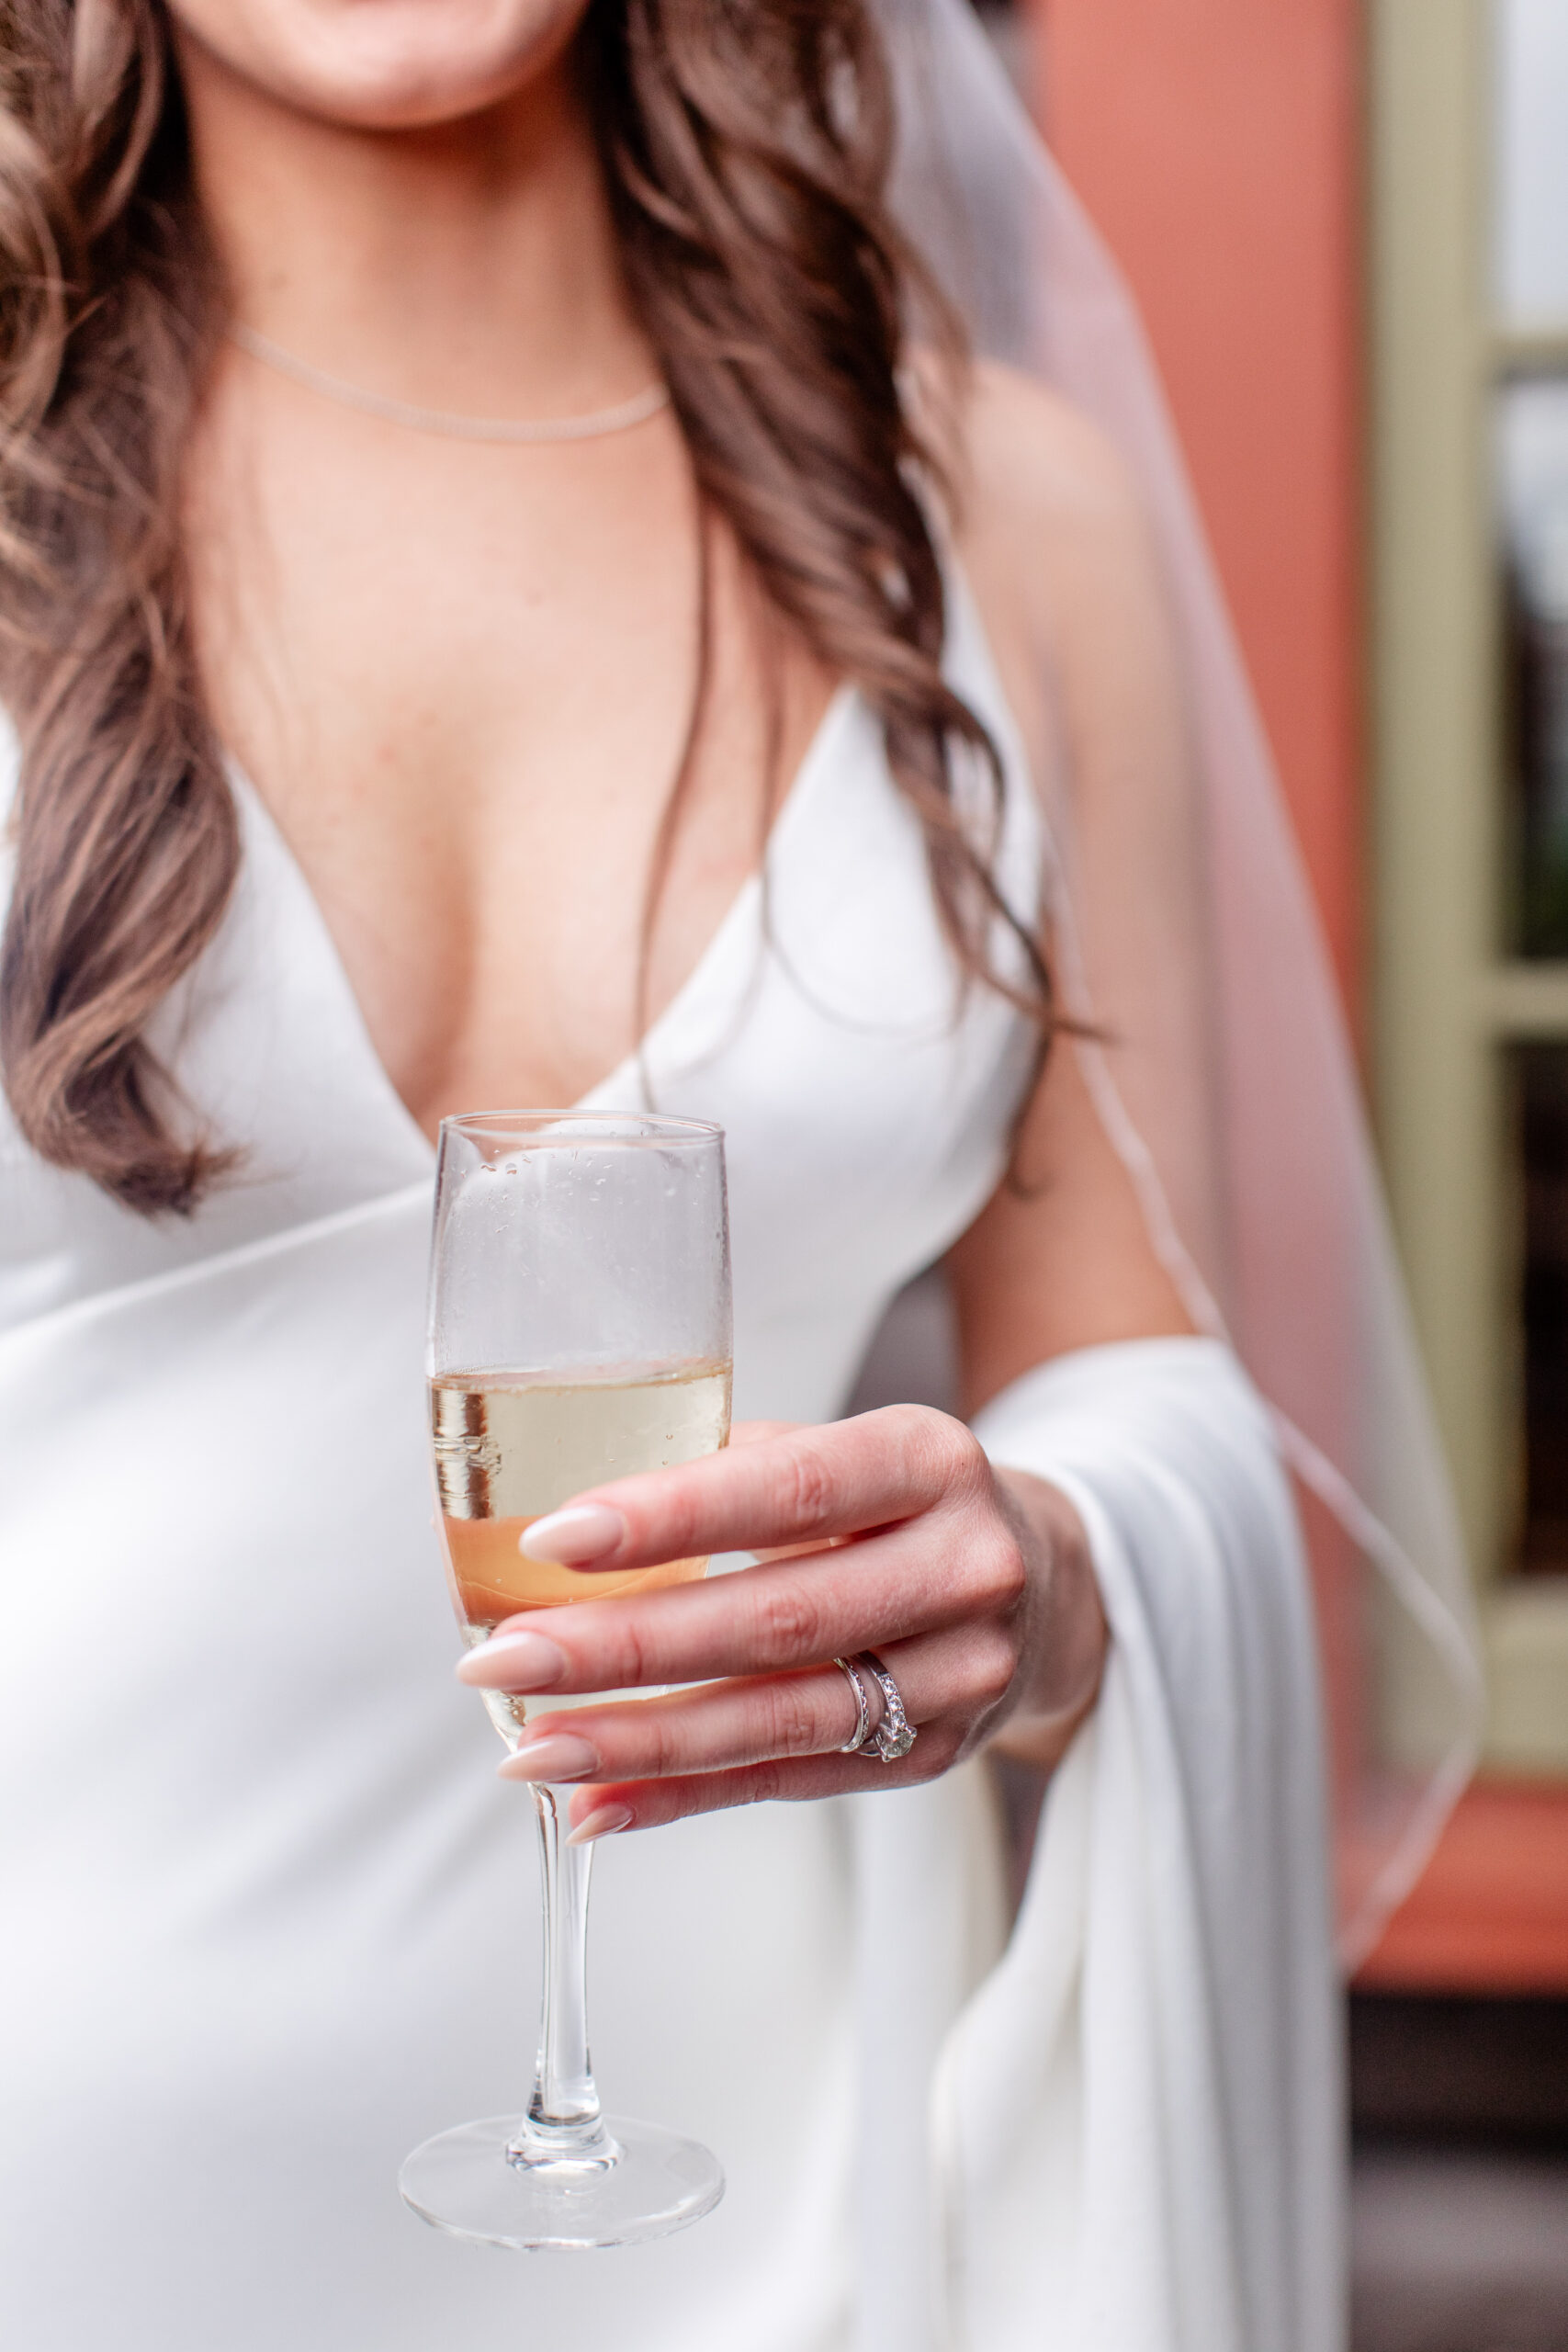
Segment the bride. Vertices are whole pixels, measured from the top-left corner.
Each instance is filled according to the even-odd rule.
[[[0,222],[5,282],[4,696],[15,730],[0,1314],[6,1473],[6,2275],[15,2340],[42,2351],[477,2346],[519,2328],[583,2346],[1328,2352],[1340,2339],[1338,2059],[1310,1602],[1277,1432],[1209,1309],[1215,1200],[1192,721],[1168,569],[1143,487],[1096,424],[1027,374],[966,357],[936,266],[966,295],[1006,254],[918,254],[908,226],[939,187],[886,193],[913,40],[973,74],[978,36],[927,0],[19,0],[8,12]],[[594,1954],[597,2054],[624,2104],[702,2133],[726,2163],[727,2203],[682,2239],[588,2264],[498,2262],[420,2229],[392,2190],[403,2150],[522,2079],[530,1875],[516,1797],[487,1770],[481,1711],[452,1680],[416,1385],[432,1136],[446,1113],[520,1103],[638,1108],[647,1099],[728,1130],[743,1445],[584,1498],[552,1532],[585,1597],[466,1658],[466,1681],[535,1694],[702,1681],[666,1707],[546,1713],[503,1773],[572,1782],[579,1835],[605,1839]],[[952,1287],[964,1419],[910,1406],[838,1419],[888,1299],[938,1259]],[[845,1753],[858,1702],[836,1657],[878,1654],[918,1733],[901,1761]],[[593,1570],[724,1549],[784,1555],[711,1584],[595,1604]],[[1038,1824],[1015,1801],[1010,1875],[992,1786],[998,1755],[1051,1777]]]

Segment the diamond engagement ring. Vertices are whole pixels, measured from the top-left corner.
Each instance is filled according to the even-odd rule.
[[[879,1657],[869,1650],[858,1654],[852,1663],[840,1660],[852,1675],[855,1668],[863,1668],[874,1678],[882,1692],[886,1707],[882,1719],[867,1743],[863,1730],[858,1730],[854,1746],[863,1752],[874,1753],[885,1766],[899,1760],[910,1751],[918,1735],[915,1727],[909,1724],[897,1685]]]

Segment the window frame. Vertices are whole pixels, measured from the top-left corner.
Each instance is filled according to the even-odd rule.
[[[1568,333],[1514,334],[1495,325],[1490,297],[1493,0],[1371,0],[1371,19],[1370,255],[1373,993],[1371,1013],[1377,1116],[1395,1227],[1478,1585],[1492,1697],[1487,1761],[1508,1770],[1568,1774],[1568,1576],[1510,1576],[1507,1553],[1518,1510],[1523,1401],[1518,1302],[1522,1221],[1519,1170],[1510,1155],[1508,1047],[1530,1040],[1568,1041],[1568,961],[1512,960],[1501,945],[1505,805],[1500,723],[1501,604],[1495,553],[1492,395],[1512,375],[1568,370]]]

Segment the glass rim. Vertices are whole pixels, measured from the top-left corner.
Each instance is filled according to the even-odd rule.
[[[566,1125],[606,1133],[606,1139],[663,1147],[703,1146],[724,1142],[725,1131],[718,1124],[683,1116],[659,1114],[566,1108],[534,1108],[447,1114],[438,1122],[438,1136],[461,1135],[477,1139],[504,1136],[516,1136],[520,1144],[558,1142],[568,1144],[587,1140],[581,1133],[549,1134]]]

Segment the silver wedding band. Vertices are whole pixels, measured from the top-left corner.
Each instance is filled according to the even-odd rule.
[[[858,1752],[868,1735],[870,1728],[870,1701],[865,1686],[855,1663],[844,1657],[834,1657],[833,1664],[842,1671],[848,1679],[854,1697],[857,1710],[857,1721],[854,1732],[838,1752],[845,1755]]]
[[[845,1674],[856,1697],[857,1721],[853,1735],[838,1752],[873,1754],[885,1765],[898,1761],[911,1750],[917,1736],[916,1728],[910,1724],[897,1683],[877,1655],[867,1650],[852,1658],[837,1657],[832,1662]],[[871,1729],[870,1702],[862,1671],[874,1678],[884,1698],[884,1713],[874,1733]]]

